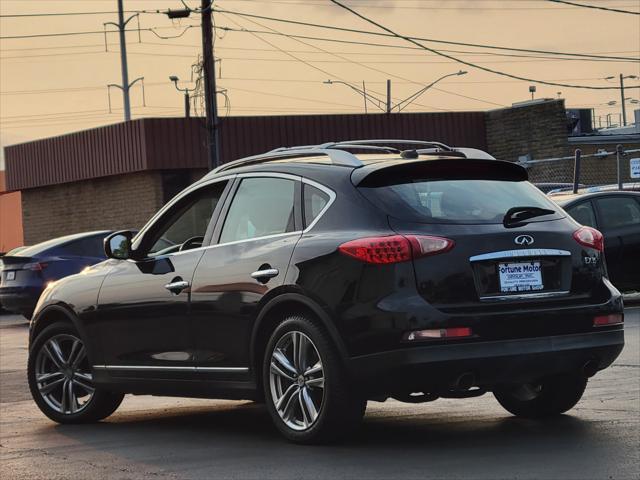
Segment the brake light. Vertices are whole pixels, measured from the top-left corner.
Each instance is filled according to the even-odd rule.
[[[347,242],[339,246],[338,250],[342,253],[367,263],[378,264],[389,264],[403,262],[422,257],[443,253],[452,249],[454,245],[454,241],[446,238],[430,236],[402,235],[394,235],[392,236],[372,237],[362,238]]]
[[[621,324],[624,322],[624,316],[621,314],[611,314],[607,315],[603,315],[594,317],[593,322],[593,327],[607,326]]]
[[[47,266],[49,264],[42,262],[37,262],[33,263],[29,263],[25,264],[21,267],[23,270],[40,271],[44,270]]]
[[[591,248],[601,252],[604,250],[604,240],[603,236],[601,232],[591,227],[583,226],[573,234],[574,239],[581,245]]]
[[[410,242],[404,237],[400,235],[395,236],[377,237],[371,237],[359,239],[347,242],[339,246],[338,250],[342,253],[367,263],[378,264],[386,264],[402,262],[412,259]]]
[[[454,338],[463,338],[472,336],[472,329],[468,327],[457,327],[453,328],[437,329],[432,329],[413,331],[406,334],[404,339],[408,341],[414,341],[435,339]]]

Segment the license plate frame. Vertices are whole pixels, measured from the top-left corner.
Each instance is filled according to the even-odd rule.
[[[500,262],[496,265],[500,292],[505,294],[516,293],[539,292],[544,290],[544,281],[542,273],[542,262],[539,260],[519,260],[521,261]]]

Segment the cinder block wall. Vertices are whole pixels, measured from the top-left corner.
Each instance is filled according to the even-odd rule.
[[[141,172],[22,190],[22,206],[25,244],[30,245],[59,236],[92,230],[138,228],[142,227],[146,222],[164,203],[161,171]]]
[[[567,136],[567,124],[564,100],[551,100],[536,104],[525,105],[490,111],[486,113],[486,131],[488,151],[499,159],[513,161],[517,161],[519,157],[529,154],[532,159],[540,159],[566,156],[569,151]]]

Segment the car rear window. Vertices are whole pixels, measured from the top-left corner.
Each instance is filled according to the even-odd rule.
[[[560,208],[548,199],[542,192],[527,181],[491,180],[479,179],[432,180],[426,179],[414,179],[373,187],[360,187],[359,189],[366,197],[390,216],[409,221],[427,223],[486,224],[501,224],[506,213],[510,208],[523,206],[549,209],[560,212]],[[531,222],[562,218],[561,213],[532,218]]]

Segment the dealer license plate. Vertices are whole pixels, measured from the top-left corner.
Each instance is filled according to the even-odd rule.
[[[538,291],[544,288],[542,279],[541,266],[540,261],[532,261],[530,262],[504,263],[498,263],[498,269],[501,292],[525,292]]]

